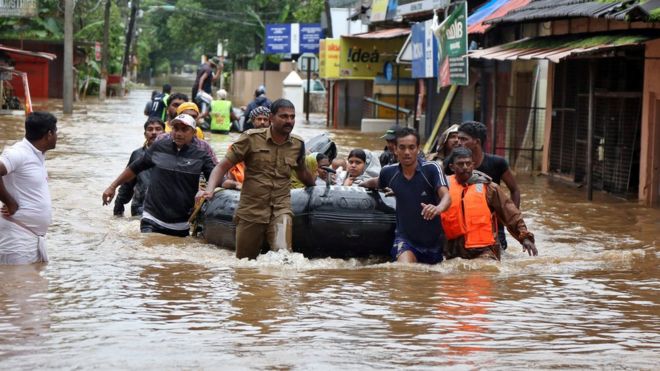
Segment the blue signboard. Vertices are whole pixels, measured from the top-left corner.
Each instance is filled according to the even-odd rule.
[[[323,37],[323,32],[320,24],[300,24],[299,30],[300,32],[300,44],[299,53],[310,53],[319,54],[319,42]]]
[[[267,54],[287,53],[291,53],[291,24],[267,24],[266,27],[266,41],[265,39],[266,46],[265,50]]]
[[[301,24],[296,23],[292,24],[267,24],[265,38],[266,42],[266,46],[265,50],[267,54],[292,54],[311,53],[318,54],[319,50],[319,42],[323,37],[322,29],[320,24]]]
[[[437,41],[433,35],[431,28],[432,20],[426,22],[414,24],[412,28],[411,44],[412,50],[412,78],[432,78],[438,75],[437,51],[438,51]]]

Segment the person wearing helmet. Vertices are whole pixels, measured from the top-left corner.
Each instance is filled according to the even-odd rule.
[[[249,129],[254,128],[254,125],[250,118],[251,111],[258,107],[263,107],[270,108],[271,102],[266,96],[265,87],[261,86],[255,90],[255,99],[249,103],[245,111],[245,117],[251,120],[246,123],[245,130]]]

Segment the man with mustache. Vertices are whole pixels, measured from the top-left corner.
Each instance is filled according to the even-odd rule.
[[[497,228],[498,222],[507,227],[512,236],[522,244],[523,248],[530,256],[538,255],[533,233],[529,232],[520,212],[511,198],[507,196],[505,192],[484,173],[474,170],[475,164],[472,151],[465,147],[456,147],[446,161],[455,174],[448,178],[451,198],[451,206],[441,214],[442,223],[447,241],[445,248],[445,257],[449,258],[460,257],[465,259],[484,258],[500,260],[501,254],[501,247],[500,242],[497,238]]]
[[[236,257],[254,259],[259,255],[265,238],[272,250],[291,249],[292,229],[292,214],[290,202],[290,175],[293,168],[299,179],[307,186],[315,186],[315,179],[307,168],[304,160],[305,148],[303,139],[291,133],[295,123],[295,106],[287,99],[278,99],[271,106],[270,127],[249,130],[241,135],[213,171],[209,180],[206,190],[198,193],[197,198],[212,198],[216,186],[220,185],[224,176],[230,168],[241,162],[245,162],[246,167],[239,205],[235,213],[236,231]]]
[[[194,207],[194,198],[199,186],[199,178],[201,173],[208,179],[214,166],[213,161],[208,153],[192,143],[196,128],[195,119],[188,114],[182,114],[171,120],[172,131],[169,138],[156,141],[145,153],[141,158],[131,163],[102,194],[103,205],[107,205],[113,198],[117,187],[135,178],[136,174],[152,168],[151,182],[146,194],[140,228],[142,233],[158,233],[181,237],[188,236],[189,232],[188,220]]]

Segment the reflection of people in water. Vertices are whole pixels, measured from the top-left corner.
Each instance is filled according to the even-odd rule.
[[[271,332],[271,325],[278,319],[285,320],[289,318],[295,318],[299,300],[295,298],[300,295],[300,289],[289,281],[289,277],[283,278],[261,274],[252,269],[237,269],[232,281],[239,285],[235,299],[231,303],[234,309],[230,320],[249,325],[260,329],[261,334],[267,334]],[[244,329],[245,325],[240,327]]]
[[[448,339],[447,344],[439,344],[442,348],[458,355],[465,355],[470,353],[484,350],[484,348],[473,344],[489,340],[483,335],[489,331],[490,320],[488,316],[489,312],[488,308],[492,301],[492,280],[480,273],[473,273],[466,277],[456,276],[439,286],[436,296],[440,298],[436,307],[437,319],[442,323],[443,339]]]
[[[21,347],[23,343],[38,347],[40,339],[47,340],[42,336],[50,330],[50,312],[47,295],[48,289],[48,280],[41,275],[44,265],[13,265],[15,266],[0,266],[0,316],[4,325],[0,339],[0,349],[6,350],[12,347]]]
[[[213,291],[208,282],[214,277],[213,273],[202,266],[188,263],[171,263],[173,264],[145,266],[140,275],[140,281],[147,290],[139,290],[155,294],[153,300],[142,300],[147,308],[157,313],[156,322],[165,319],[169,321],[178,320],[196,312],[201,312],[203,303]],[[126,289],[134,292],[135,288]]]

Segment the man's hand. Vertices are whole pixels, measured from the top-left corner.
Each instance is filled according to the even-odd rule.
[[[0,214],[5,217],[9,217],[15,214],[18,209],[18,205],[16,201],[12,198],[10,198],[7,203],[0,208]]]
[[[523,243],[523,252],[527,251],[530,256],[537,256],[538,254],[537,248],[536,248],[534,243],[530,240],[528,239],[524,239],[522,245]]]
[[[213,190],[207,191],[209,190],[199,190],[195,197],[195,201],[196,203],[200,201],[203,198],[207,199],[205,200],[210,200],[213,196],[214,195],[214,191]]]
[[[111,186],[110,186],[103,192],[102,196],[103,204],[104,206],[109,204],[111,202],[115,195],[115,187]]]
[[[425,220],[430,220],[432,219],[441,213],[441,208],[437,205],[421,203],[422,209],[421,215],[422,215]]]

